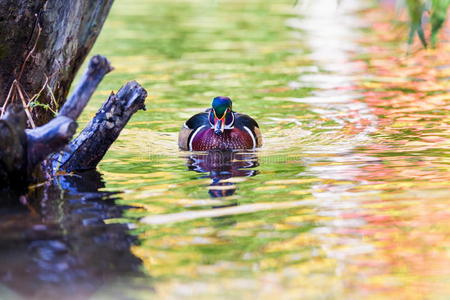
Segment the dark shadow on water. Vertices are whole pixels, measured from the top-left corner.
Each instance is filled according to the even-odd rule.
[[[0,295],[10,294],[20,298],[33,299],[84,299],[100,291],[106,291],[114,286],[122,285],[123,292],[139,283],[139,288],[151,289],[145,276],[140,270],[142,261],[131,253],[131,246],[137,241],[129,233],[128,225],[113,223],[109,224],[104,220],[122,217],[127,207],[115,204],[115,193],[98,192],[104,185],[98,172],[93,171],[74,176],[60,176],[51,182],[34,189],[25,196],[1,192],[0,221]],[[115,291],[114,297],[122,298]]]

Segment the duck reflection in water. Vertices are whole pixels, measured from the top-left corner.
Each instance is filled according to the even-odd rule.
[[[234,195],[236,191],[236,183],[228,180],[229,179],[235,177],[249,177],[257,175],[259,171],[252,169],[259,166],[257,155],[254,151],[245,151],[245,152],[234,150],[212,150],[205,153],[198,153],[188,156],[188,169],[205,174],[199,178],[211,178],[212,182],[209,186],[209,193],[212,198],[228,197]]]

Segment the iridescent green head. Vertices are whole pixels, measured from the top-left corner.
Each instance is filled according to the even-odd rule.
[[[230,98],[228,97],[218,96],[220,97],[215,97],[212,102],[212,107],[217,118],[221,119],[227,111],[227,110],[231,112],[232,108],[232,102]]]
[[[220,96],[214,98],[212,102],[212,109],[209,116],[209,119],[211,126],[216,134],[221,135],[225,129],[231,129],[234,124],[234,116],[232,110],[232,100],[228,97]]]

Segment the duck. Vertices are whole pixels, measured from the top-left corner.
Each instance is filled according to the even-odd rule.
[[[182,127],[179,133],[178,143],[180,150],[193,151],[226,150],[246,150],[258,148],[262,146],[262,136],[257,122],[248,115],[235,112],[232,107],[232,101],[229,97],[221,96],[213,98],[211,106],[203,112],[196,114],[187,120]]]

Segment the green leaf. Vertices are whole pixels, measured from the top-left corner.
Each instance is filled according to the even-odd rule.
[[[437,40],[437,36],[439,32],[446,20],[448,7],[450,3],[450,0],[432,0],[432,5],[431,18],[430,16],[431,22],[431,41],[432,47],[435,47],[436,45]]]
[[[426,49],[427,43],[425,37],[422,26],[422,16],[425,10],[425,3],[421,0],[407,0],[406,3],[410,19],[410,28],[408,42],[410,46],[413,42],[415,33],[417,32],[419,37],[422,44]]]

